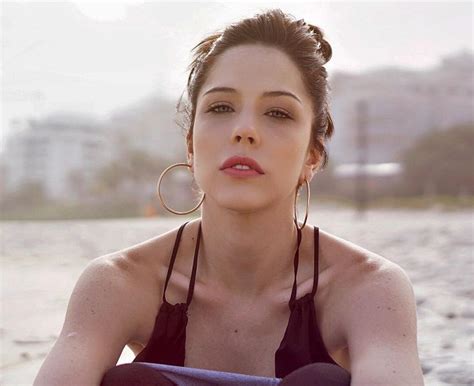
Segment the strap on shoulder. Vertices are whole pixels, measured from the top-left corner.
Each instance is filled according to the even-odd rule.
[[[162,298],[163,298],[163,302],[168,303],[165,296],[166,291],[167,287],[172,271],[173,267],[176,257],[179,246],[179,244],[183,230],[186,225],[189,221],[182,224],[177,233],[177,234],[174,245],[172,254],[169,265],[166,279]]]
[[[193,263],[192,273],[189,285],[187,299],[186,303],[188,307],[191,302],[193,296],[195,280],[196,276],[197,264],[199,249],[202,230],[201,232],[201,222],[200,220],[198,234],[196,244],[194,256]]]
[[[302,237],[302,233],[298,226],[297,227],[297,248],[295,253],[294,262],[294,281],[291,295],[289,303],[290,309],[291,309],[293,304],[295,301],[297,293],[297,274],[299,259],[299,249]]]
[[[314,270],[313,285],[312,294],[313,298],[316,293],[318,285],[319,273],[319,227],[314,226]]]

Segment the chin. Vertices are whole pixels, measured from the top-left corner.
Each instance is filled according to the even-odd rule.
[[[217,206],[224,208],[241,212],[253,212],[258,210],[267,205],[268,205],[268,197],[264,197],[263,192],[255,192],[255,189],[233,189],[232,190],[228,189],[215,194],[214,196],[214,200]]]
[[[253,205],[245,205],[241,204],[243,205],[221,205],[221,208],[228,210],[229,210],[242,214],[246,214],[253,213],[257,212],[260,208],[260,207]]]

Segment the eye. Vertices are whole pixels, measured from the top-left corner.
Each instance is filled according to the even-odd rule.
[[[205,112],[213,112],[218,114],[227,112],[229,112],[225,110],[226,108],[233,109],[229,106],[224,104],[216,104],[218,105],[213,105]],[[273,109],[268,112],[270,113],[277,113],[277,115],[269,115],[273,118],[280,119],[291,119],[290,115],[284,111],[279,109]],[[224,110],[220,109],[224,108]]]
[[[271,113],[275,112],[282,115],[278,116],[274,116],[274,118],[281,119],[291,119],[291,117],[285,112],[279,109],[274,109],[269,112],[270,113]]]
[[[216,104],[218,105],[213,105],[205,112],[210,112],[219,113],[225,112],[227,111],[221,111],[223,110],[217,111],[217,109],[222,107],[226,108],[230,108],[230,106],[223,104]]]

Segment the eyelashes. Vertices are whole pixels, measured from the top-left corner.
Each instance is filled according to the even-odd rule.
[[[216,114],[220,114],[225,113],[230,111],[217,111],[218,108],[227,108],[232,109],[231,107],[225,104],[214,104],[216,105],[211,105],[211,106],[206,112],[206,113],[211,112]],[[284,120],[282,119],[292,119],[290,115],[286,112],[280,109],[274,109],[270,110],[269,113],[273,113],[274,112],[282,115],[278,116],[271,116],[272,118]]]

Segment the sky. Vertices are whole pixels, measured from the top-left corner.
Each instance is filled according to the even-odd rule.
[[[33,117],[40,118],[59,111],[83,113],[104,120],[113,112],[131,106],[148,97],[160,93],[169,98],[177,100],[185,88],[192,47],[208,34],[242,18],[251,16],[268,8],[279,8],[296,17],[321,27],[333,49],[333,57],[326,67],[329,74],[339,71],[359,73],[383,66],[394,66],[417,70],[421,70],[436,66],[442,57],[464,50],[473,50],[473,3],[449,1],[442,2],[384,1],[242,2],[195,2],[131,1],[67,1],[45,2],[1,1],[1,132],[0,149],[11,131],[9,123],[12,119]]]

